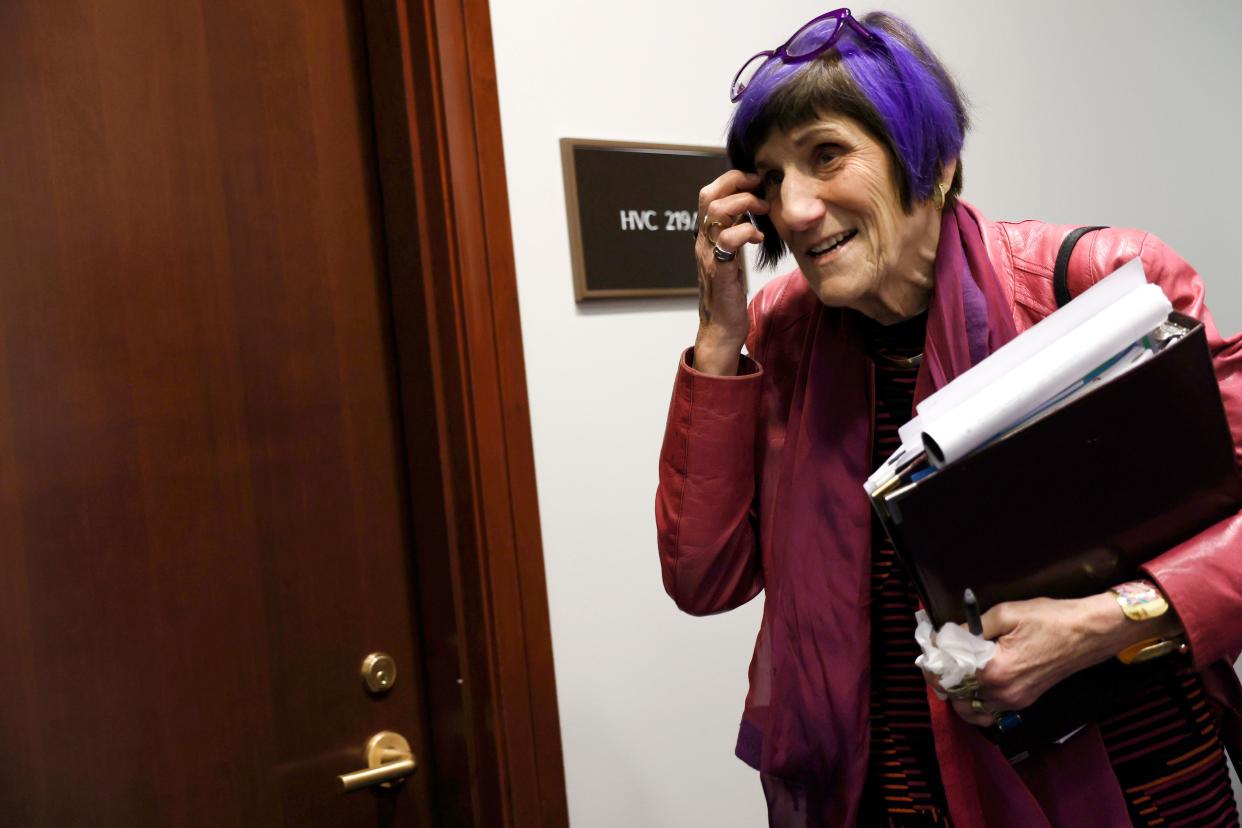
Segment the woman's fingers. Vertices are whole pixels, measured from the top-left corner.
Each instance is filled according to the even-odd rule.
[[[764,237],[761,231],[756,227],[748,222],[744,222],[720,231],[716,236],[715,246],[723,250],[736,253],[747,243],[761,243]],[[737,268],[737,259],[728,263]]]
[[[1021,611],[1015,611],[1017,603],[1001,603],[993,607],[983,614],[981,618],[983,629],[983,637],[989,640],[994,640],[1013,631],[1022,615]]]
[[[952,688],[950,693],[944,689],[938,676],[923,669],[925,679],[941,699],[947,698],[956,714],[968,723],[984,727],[990,726],[993,722],[993,712],[995,706],[983,700],[983,688],[977,686],[967,695],[958,695],[965,693],[966,686],[975,684],[974,677],[968,677]]]
[[[975,710],[971,699],[955,699],[951,701],[955,711],[965,722],[982,727],[987,727],[993,724],[992,708],[986,702],[982,702],[982,710]]]
[[[715,243],[721,230],[737,224],[747,212],[762,214],[768,213],[769,205],[755,194],[730,185],[758,185],[758,176],[733,170],[723,176],[701,191],[698,210],[701,238],[705,238],[709,244]]]
[[[714,202],[725,197],[757,188],[761,182],[760,176],[754,173],[745,173],[739,170],[734,169],[728,171],[700,190],[697,208],[700,217],[708,215],[710,206]]]
[[[700,219],[701,237],[712,243],[718,238],[717,234],[725,229],[747,221],[746,213],[767,214],[768,204],[751,193],[737,193],[712,202],[707,213]]]
[[[745,213],[767,214],[769,207],[768,203],[751,192],[740,192],[717,199],[709,204],[706,213],[701,214],[705,219],[699,219],[702,226],[714,221],[718,221],[726,227],[744,220]]]

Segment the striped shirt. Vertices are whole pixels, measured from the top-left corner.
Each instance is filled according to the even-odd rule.
[[[951,824],[935,755],[925,681],[922,672],[914,663],[919,651],[914,636],[914,614],[920,603],[916,593],[898,562],[892,544],[875,515],[872,519],[870,755],[861,824],[889,826],[947,826]],[[922,352],[927,316],[922,316],[887,327],[867,321],[867,350],[875,365],[873,467],[880,465],[900,444],[897,429],[910,418],[917,370],[908,360]]]

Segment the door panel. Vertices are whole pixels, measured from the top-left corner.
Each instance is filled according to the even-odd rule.
[[[417,772],[397,794],[339,793],[335,775],[363,767],[362,745],[376,730],[398,730],[427,763],[406,515],[362,26],[357,3],[340,0],[18,1],[0,4],[0,408],[0,748],[0,822],[45,825],[312,825],[429,824],[429,788]],[[400,674],[390,694],[370,697],[357,674],[363,656],[378,649],[393,654]]]

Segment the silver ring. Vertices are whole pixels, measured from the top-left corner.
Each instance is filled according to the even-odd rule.
[[[722,249],[718,244],[713,247],[713,254],[716,261],[721,262],[730,262],[734,260],[737,254],[736,251],[729,251]]]

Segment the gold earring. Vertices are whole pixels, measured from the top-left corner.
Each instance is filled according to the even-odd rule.
[[[945,203],[948,186],[942,182],[936,184],[933,193],[933,201],[935,208],[939,211],[943,210]]]

